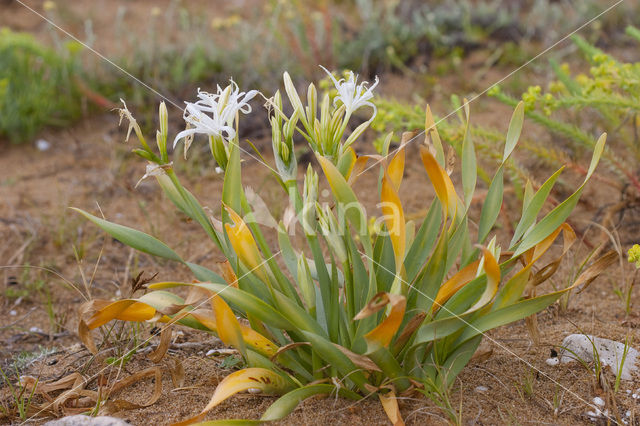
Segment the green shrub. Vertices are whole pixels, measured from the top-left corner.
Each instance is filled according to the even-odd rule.
[[[74,82],[74,76],[78,71],[79,65],[75,57],[80,48],[76,42],[66,44],[66,51],[58,52],[39,43],[33,36],[23,33],[15,33],[5,28],[0,31],[0,136],[5,136],[15,143],[31,140],[44,126],[63,126],[80,115],[80,94]]]
[[[601,169],[595,176],[620,193],[621,199],[610,206],[605,215],[604,226],[611,226],[613,217],[635,205],[640,196],[640,174],[638,167],[640,156],[639,132],[640,126],[640,62],[632,63],[622,62],[592,45],[576,34],[572,40],[587,60],[589,67],[588,74],[573,72],[568,65],[550,61],[556,77],[544,92],[540,86],[531,86],[521,95],[527,117],[546,128],[554,135],[553,142],[532,148],[536,155],[554,166],[558,164],[573,164],[573,169],[583,174],[587,171],[578,165],[594,146],[593,137],[601,132],[608,132],[611,142],[603,153],[603,161],[609,166]],[[504,92],[500,87],[495,87],[488,93],[508,105],[515,105],[520,101]],[[626,33],[640,41],[640,31],[630,26]]]

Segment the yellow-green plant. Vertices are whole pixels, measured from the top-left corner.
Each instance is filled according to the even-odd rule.
[[[604,131],[610,134],[610,139],[615,142],[609,145],[603,154],[603,161],[609,166],[598,177],[604,180],[606,184],[617,189],[621,195],[619,202],[613,204],[604,221],[609,223],[615,214],[634,206],[640,196],[640,175],[637,169],[640,153],[638,142],[638,132],[640,128],[640,62],[622,62],[592,45],[580,36],[575,35],[571,38],[590,65],[588,74],[573,72],[567,64],[559,64],[552,60],[551,65],[557,79],[549,84],[548,90],[544,91],[540,86],[531,86],[521,96],[524,103],[526,116],[564,139],[534,149],[534,153],[551,164],[572,162],[577,165],[584,154],[592,151],[594,144],[592,135]],[[490,95],[509,105],[516,105],[519,101],[496,86],[489,91]],[[640,30],[628,26],[626,33],[640,42]],[[579,166],[574,168],[583,173],[587,171]],[[563,146],[557,146],[559,141]]]
[[[219,219],[212,218],[177,178],[167,151],[168,128],[166,107],[160,105],[160,128],[156,136],[158,152],[152,150],[129,111],[122,109],[142,146],[133,151],[150,162],[145,176],[154,176],[168,198],[197,223],[228,260],[221,275],[184,259],[164,243],[144,233],[77,210],[115,238],[135,249],[188,266],[199,282],[154,282],[143,296],[116,301],[94,300],[84,307],[78,333],[90,349],[96,350],[89,332],[112,320],[166,322],[163,334],[175,323],[213,333],[240,352],[248,368],[230,374],[218,385],[208,406],[185,423],[202,420],[208,411],[237,392],[253,389],[281,396],[262,416],[263,421],[282,419],[303,400],[317,394],[335,394],[354,399],[377,395],[393,423],[402,421],[395,396],[416,390],[429,394],[443,394],[470,359],[486,331],[526,317],[546,308],[571,288],[535,296],[534,288],[549,276],[549,267],[536,274],[533,267],[562,233],[566,250],[574,239],[572,230],[565,222],[597,165],[606,137],[599,138],[585,181],[572,195],[538,220],[546,199],[562,170],[555,173],[536,192],[527,184],[521,218],[505,251],[492,231],[502,205],[504,167],[519,139],[524,117],[523,104],[516,108],[506,136],[501,163],[491,182],[476,227],[471,225],[471,205],[477,182],[476,152],[468,131],[469,108],[465,109],[467,129],[462,147],[462,191],[460,197],[447,171],[445,150],[431,116],[427,114],[425,141],[419,147],[421,160],[436,193],[421,226],[407,220],[398,193],[403,180],[406,147],[382,156],[357,156],[351,146],[370,124],[370,119],[347,135],[348,122],[355,109],[371,107],[375,116],[372,88],[358,82],[352,73],[347,79],[333,80],[338,94],[332,103],[328,94],[319,99],[314,84],[308,86],[305,104],[285,72],[284,85],[293,113],[285,113],[279,91],[269,100],[275,178],[291,202],[283,220],[268,229],[277,236],[278,248],[270,247],[264,233],[268,230],[254,219],[266,212],[257,210],[242,185],[242,171],[236,117],[251,110],[247,102],[256,92],[241,93],[234,83],[214,94],[199,92],[199,102],[188,104],[184,114],[189,127],[178,135],[174,143],[184,137],[185,154],[195,133],[205,134],[218,167],[225,171]],[[367,214],[354,189],[354,182],[369,164],[379,163],[379,191],[382,214],[375,234],[371,234]],[[310,165],[301,183],[293,146],[305,141],[316,157],[334,198],[333,203],[319,203],[319,175]],[[166,290],[178,287],[190,288],[186,299]],[[301,232],[307,245],[294,247],[293,232]]]

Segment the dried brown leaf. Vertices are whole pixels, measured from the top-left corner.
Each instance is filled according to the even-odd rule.
[[[160,334],[160,342],[155,350],[148,355],[148,357],[152,362],[156,363],[160,362],[165,355],[170,345],[172,336],[172,331],[173,329],[169,326],[165,326],[162,330]]]

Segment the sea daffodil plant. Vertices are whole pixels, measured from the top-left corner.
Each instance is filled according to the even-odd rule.
[[[287,73],[283,84],[294,111],[286,114],[279,91],[268,101],[274,160],[273,175],[291,204],[283,220],[268,229],[254,221],[254,198],[242,185],[241,148],[237,132],[227,129],[233,118],[229,115],[212,129],[194,118],[206,113],[225,115],[216,103],[227,102],[243,113],[252,91],[242,97],[234,84],[212,96],[200,93],[201,103],[189,104],[185,117],[190,125],[211,138],[222,138],[223,149],[211,151],[225,173],[218,225],[178,179],[170,163],[167,148],[167,111],[161,105],[157,155],[141,138],[142,148],[134,151],[157,166],[153,174],[169,200],[199,225],[228,261],[220,274],[200,265],[185,261],[178,253],[154,237],[77,210],[116,239],[142,252],[181,263],[192,271],[196,282],[154,282],[142,296],[113,302],[95,301],[84,309],[79,331],[87,346],[93,347],[90,331],[112,320],[165,322],[165,331],[175,323],[213,333],[240,352],[247,367],[220,381],[208,406],[184,423],[201,421],[209,410],[236,393],[250,389],[281,396],[262,416],[263,421],[282,419],[301,401],[317,394],[335,394],[355,400],[377,394],[391,420],[401,423],[396,395],[447,389],[471,358],[486,331],[525,318],[546,308],[572,287],[535,296],[535,287],[549,277],[548,268],[537,269],[542,257],[562,234],[565,253],[576,238],[566,221],[598,163],[605,141],[604,135],[599,139],[585,180],[571,196],[542,216],[543,205],[562,168],[536,190],[528,183],[520,218],[509,243],[502,248],[494,228],[503,204],[503,170],[518,141],[525,115],[522,103],[515,109],[505,140],[501,164],[492,180],[475,225],[471,226],[477,171],[474,144],[467,131],[463,142],[460,196],[450,177],[451,153],[444,148],[429,110],[426,117],[424,138],[416,148],[435,193],[422,224],[407,220],[400,197],[407,151],[413,147],[404,142],[396,152],[389,152],[388,142],[383,156],[358,156],[351,146],[369,126],[369,120],[348,133],[349,117],[356,107],[370,104],[373,86],[359,96],[354,77],[350,88],[363,102],[347,102],[346,93],[333,104],[327,94],[320,101],[314,84],[308,86],[305,106]],[[358,175],[365,171],[368,163],[378,167],[381,216],[375,235],[371,233],[366,211],[353,187]],[[305,142],[317,157],[318,171],[310,165],[300,181],[294,146]],[[321,172],[333,195],[332,203],[321,203],[317,195]],[[290,234],[297,229],[304,236],[305,246],[296,246]],[[186,299],[168,290],[180,287],[191,289]],[[278,247],[268,245],[265,232],[274,233]],[[193,129],[179,134],[176,139],[197,132]],[[469,107],[465,109],[468,130]]]

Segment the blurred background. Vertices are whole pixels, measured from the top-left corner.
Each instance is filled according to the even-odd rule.
[[[201,1],[169,0],[97,0],[89,2],[66,1],[4,0],[0,7],[0,140],[15,143],[32,142],[43,128],[66,126],[83,117],[112,109],[122,97],[137,113],[139,121],[150,120],[160,94],[179,105],[193,98],[197,87],[207,88],[232,78],[242,87],[271,91],[277,86],[285,69],[298,81],[324,77],[319,63],[331,70],[354,70],[364,78],[383,77],[383,92],[417,105],[440,100],[438,95],[466,95],[481,91],[614,3],[601,0],[456,0],[444,1],[354,0],[346,1],[266,0]],[[580,32],[584,38],[602,47],[619,46],[626,26],[640,21],[637,2],[625,1]],[[548,72],[546,57],[504,83],[515,93],[526,89],[527,74]],[[565,55],[577,49],[567,42],[554,49],[554,55]]]

